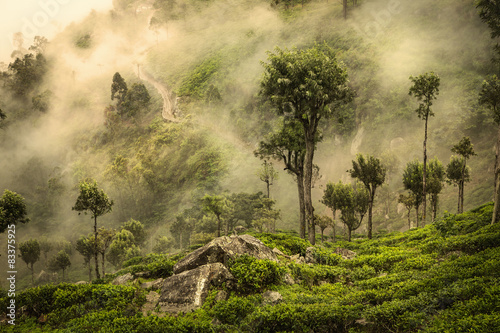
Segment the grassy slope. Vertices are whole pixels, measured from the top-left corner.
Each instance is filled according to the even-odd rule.
[[[278,266],[259,261],[245,260],[230,267],[240,283],[227,301],[214,301],[216,291],[212,292],[201,310],[179,316],[158,318],[155,314],[145,317],[136,311],[145,300],[145,294],[136,283],[127,286],[63,284],[29,289],[18,294],[16,299],[18,308],[26,306],[15,327],[2,327],[10,332],[41,331],[82,332],[308,332],[454,332],[498,332],[500,303],[500,225],[489,225],[492,205],[488,204],[461,215],[450,215],[435,224],[422,229],[384,235],[372,240],[358,239],[351,243],[341,242],[315,247],[315,259],[328,265],[316,265],[296,264],[283,257]],[[270,246],[277,246],[287,254],[304,253],[308,243],[293,236],[261,234],[257,236]],[[135,273],[147,269],[165,276],[171,274],[172,261],[160,256],[143,259],[143,266],[136,259],[127,270]],[[268,288],[282,293],[283,301],[277,305],[263,304],[261,293]],[[349,248],[357,253],[354,260],[343,260],[331,250],[338,246]],[[286,271],[298,284],[273,283]],[[4,310],[6,299],[0,301]]]

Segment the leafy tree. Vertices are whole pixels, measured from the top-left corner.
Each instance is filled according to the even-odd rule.
[[[114,239],[110,246],[107,256],[108,261],[110,262],[117,268],[121,267],[123,262],[136,256],[140,255],[140,250],[135,244],[135,240],[133,234],[129,231],[124,229],[115,235]]]
[[[252,222],[254,215],[256,209],[263,207],[263,203],[264,195],[261,191],[256,193],[249,194],[247,193],[234,193],[228,198],[232,203],[234,207],[233,211],[230,218],[234,220],[232,227],[236,226],[239,221],[243,221],[245,225],[249,228],[252,226]]]
[[[333,224],[333,220],[330,217],[322,215],[321,216],[317,215],[316,216],[316,225],[320,228],[321,232],[321,241],[323,244],[324,240],[324,230],[330,226],[334,225]]]
[[[492,218],[492,224],[498,222],[500,215],[500,163],[499,159],[500,157],[500,107],[500,81],[495,74],[489,79],[484,81],[482,85],[482,89],[479,95],[479,103],[486,106],[493,111],[493,117],[498,126],[498,132],[496,146],[496,153],[494,173],[495,184],[494,199],[494,206]]]
[[[328,182],[325,189],[321,202],[332,210],[332,215],[333,241],[334,243],[336,240],[336,212],[339,208],[338,201],[339,203],[339,199],[337,196],[337,192],[336,192],[338,187],[344,185],[341,183],[337,184],[330,182]]]
[[[218,195],[213,195],[213,196],[206,194],[202,199],[203,209],[208,212],[214,214],[217,219],[217,237],[220,237],[221,233],[220,234],[221,226],[221,218],[223,214],[227,211],[228,207],[228,203],[226,197]],[[228,231],[226,228],[226,237]]]
[[[110,200],[107,195],[103,190],[98,188],[97,182],[93,180],[79,182],[79,186],[80,192],[75,204],[72,208],[72,210],[78,211],[78,214],[91,212],[91,216],[94,220],[94,243],[95,248],[94,253],[96,274],[96,278],[100,279],[98,264],[98,243],[97,218],[110,212],[111,212],[113,204],[113,200]]]
[[[272,164],[266,160],[263,161],[262,166],[258,171],[257,174],[259,176],[260,180],[266,183],[267,191],[267,198],[270,198],[270,186],[274,184],[274,181],[278,179],[278,174],[275,170]]]
[[[479,15],[482,21],[487,24],[491,31],[491,38],[494,39],[500,36],[500,12],[498,3],[494,0],[478,0],[476,3],[476,7],[480,9]],[[494,49],[497,53],[500,53],[500,47],[498,43],[497,43]],[[500,59],[496,58],[492,61],[498,64]]]
[[[403,195],[405,194],[400,194],[399,199],[398,197],[398,202],[403,204],[407,210],[408,223],[408,227],[410,230],[411,226],[410,216],[411,210],[414,206],[415,208],[415,202],[416,204],[415,198],[413,194]]]
[[[363,185],[359,184],[354,186],[350,184],[342,184],[340,181],[336,188],[336,194],[338,197],[338,207],[341,212],[341,220],[346,226],[348,230],[348,241],[351,241],[352,232],[361,226],[363,218],[368,210],[369,202],[369,193]]]
[[[124,223],[122,227],[122,229],[128,230],[129,231],[134,235],[135,245],[139,246],[139,247],[143,245],[146,239],[146,234],[144,229],[144,225],[140,222],[136,220],[132,219],[130,219],[130,220]]]
[[[113,77],[112,81],[111,90],[111,98],[112,102],[116,97],[117,101],[116,107],[119,113],[121,114],[122,108],[123,103],[125,102],[125,98],[127,94],[128,90],[127,84],[126,83],[122,76],[117,72],[116,72]]]
[[[62,270],[63,276],[63,282],[65,278],[65,271],[71,264],[70,258],[68,254],[63,250],[62,250],[57,253],[58,254],[50,259],[49,260],[48,266],[49,270],[55,272],[59,270]]]
[[[457,213],[460,213],[463,208],[462,195],[463,197],[463,184],[470,181],[470,168],[467,166],[464,170],[464,164],[463,157],[452,156],[448,165],[446,169],[446,176],[448,180],[448,183],[453,184],[458,187],[458,204]]]
[[[42,54],[38,54],[35,56],[30,53],[21,58],[17,58],[13,63],[9,64],[9,70],[13,73],[10,84],[10,88],[16,97],[21,98],[26,98],[42,81],[47,71],[47,62]]]
[[[261,84],[261,95],[269,99],[276,108],[279,114],[286,114],[295,119],[302,124],[305,144],[304,175],[304,192],[306,219],[309,230],[309,241],[314,245],[315,239],[314,208],[312,202],[311,190],[313,175],[313,161],[317,140],[318,126],[322,118],[329,118],[333,116],[339,105],[349,102],[352,98],[353,94],[347,84],[348,80],[346,71],[337,64],[334,51],[325,45],[303,50],[295,49],[291,50],[276,48],[275,53],[268,52],[268,63],[263,63],[265,71]]]
[[[105,276],[105,255],[107,250],[111,244],[113,240],[116,233],[116,230],[112,229],[106,229],[102,227],[98,229],[97,248],[98,253],[101,254],[101,258],[102,270],[103,276]]]
[[[385,182],[386,171],[385,167],[381,164],[380,160],[374,157],[369,155],[365,158],[362,154],[358,154],[355,160],[352,161],[353,168],[348,171],[352,178],[357,178],[365,187],[369,194],[368,223],[368,238],[372,239],[372,212],[376,189]]]
[[[7,190],[5,190],[0,200],[0,233],[2,233],[7,229],[9,225],[15,225],[19,223],[26,223],[31,220],[27,217],[26,218],[27,212],[26,205],[22,196],[14,192]]]
[[[93,281],[92,280],[92,271],[91,260],[94,256],[94,251],[95,249],[93,235],[87,236],[89,237],[81,236],[76,242],[75,247],[77,251],[78,252],[83,256],[84,260],[84,265],[88,267],[89,271],[88,270],[89,276],[89,282]]]
[[[262,207],[255,210],[252,225],[260,231],[258,232],[263,232],[265,226],[268,233],[275,233],[275,228],[276,220],[280,218],[280,211],[272,208],[276,201],[268,198],[262,198]]]
[[[125,115],[131,117],[135,116],[139,110],[145,108],[149,105],[151,98],[149,93],[147,89],[144,84],[140,83],[134,83],[131,87],[126,93],[123,101],[121,102],[119,110],[120,114]]]
[[[299,234],[301,238],[305,239],[306,235],[305,202],[304,179],[305,144],[302,124],[294,119],[287,121],[283,121],[281,128],[275,133],[273,133],[263,141],[259,142],[259,147],[254,153],[262,158],[269,157],[276,159],[282,160],[285,166],[285,170],[294,176],[297,183],[299,202]]]
[[[452,152],[457,154],[462,157],[461,180],[459,184],[459,200],[458,213],[463,213],[464,205],[464,188],[466,173],[468,173],[466,163],[469,158],[476,155],[475,153],[469,137],[463,137],[458,144],[453,146],[451,150]],[[466,180],[469,181],[470,179]]]
[[[19,245],[20,256],[22,260],[26,263],[31,272],[32,278],[32,284],[34,284],[34,270],[33,265],[39,260],[40,256],[40,246],[39,242],[35,239],[31,239],[25,242],[24,242]]]
[[[423,173],[422,182],[423,194],[422,192],[423,200],[423,219],[425,224],[426,212],[426,189],[427,167],[427,155],[428,123],[429,116],[435,116],[431,109],[434,100],[439,93],[440,78],[433,72],[429,72],[416,77],[410,76],[410,79],[413,83],[409,90],[409,95],[416,97],[419,102],[419,106],[416,110],[418,117],[424,120],[425,124],[423,148]]]
[[[445,170],[441,162],[436,158],[429,162],[428,174],[427,185],[427,191],[430,195],[430,199],[433,213],[432,217],[432,221],[435,221],[436,215],[437,215],[438,197],[442,189],[445,178]]]
[[[416,209],[416,217],[417,229],[419,226],[419,209],[420,205],[424,199],[423,192],[423,165],[417,161],[413,161],[408,163],[403,173],[403,184],[405,188],[411,192],[414,200],[414,205]]]

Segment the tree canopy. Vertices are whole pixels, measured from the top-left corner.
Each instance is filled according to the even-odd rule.
[[[5,189],[4,193],[0,199],[0,233],[2,233],[12,224],[16,225],[18,223],[27,223],[31,220],[27,216],[27,210],[24,198],[20,195],[14,192]]]

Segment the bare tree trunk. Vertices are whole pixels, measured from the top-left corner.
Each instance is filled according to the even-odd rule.
[[[101,253],[102,261],[102,272],[104,278],[105,275],[105,252],[103,252]]]
[[[347,227],[348,233],[348,241],[350,242],[351,241],[351,237],[352,231],[350,227],[349,226]]]
[[[220,234],[221,225],[220,216],[217,216],[218,225],[217,230],[217,237],[220,237],[221,233]]]
[[[89,265],[89,282],[93,281],[92,280],[92,272],[91,261],[89,257],[88,267]]]
[[[500,149],[500,126],[499,126],[498,130],[496,150],[495,169],[495,183],[494,202],[494,206],[492,218],[492,224],[498,222],[499,216],[500,194],[500,167],[499,163]]]
[[[333,220],[332,221],[332,226],[333,242],[337,241],[336,240],[336,224],[335,220],[336,216],[336,212],[335,209],[332,209]]]
[[[410,219],[411,209],[412,208],[408,209],[408,227],[410,231],[411,228],[411,221]]]
[[[368,227],[367,225],[368,231],[368,239],[372,239],[372,231],[373,227],[372,218],[373,200],[374,202],[375,189],[367,189],[369,190],[370,198],[368,210]]]
[[[312,177],[313,161],[315,145],[314,142],[315,133],[307,133],[307,129],[305,129],[306,133],[306,148],[304,178],[304,194],[305,204],[306,220],[308,228],[308,234],[309,242],[313,245],[315,245],[315,229],[314,212],[314,208],[312,204]]]
[[[419,228],[419,206],[416,206],[416,227]]]
[[[33,287],[34,285],[34,269],[33,267],[34,263],[31,263],[31,270],[32,282]]]
[[[299,232],[300,238],[305,239],[306,237],[306,226],[305,209],[304,188],[304,179],[302,175],[297,175],[297,181],[299,200]]]
[[[270,196],[270,182],[268,181],[266,181],[267,187],[267,197],[269,200]]]
[[[97,232],[97,216],[94,216],[94,242],[95,240],[94,249],[95,268],[96,274],[96,279],[100,279],[99,269],[98,262],[98,251]],[[64,269],[63,271],[63,276],[64,274]]]
[[[425,120],[425,133],[423,145],[423,155],[424,153],[423,160],[423,225],[425,225],[426,215],[426,181],[427,161],[427,153],[426,149],[427,143],[427,139],[428,119],[428,115]],[[417,222],[417,226],[418,228],[418,224]]]

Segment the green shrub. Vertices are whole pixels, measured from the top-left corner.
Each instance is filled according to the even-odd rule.
[[[280,234],[276,234],[261,233],[253,235],[264,243],[264,244],[272,249],[276,247],[278,249],[287,255],[292,255],[299,254],[302,256],[306,256],[306,249],[312,245],[308,241],[296,236],[290,235]]]
[[[227,300],[220,301],[215,304],[212,309],[215,318],[219,320],[224,324],[229,324],[237,326],[246,318],[246,316],[253,312],[261,300],[260,296],[256,296],[240,297],[233,296]]]
[[[343,281],[349,272],[344,267],[333,266],[317,265],[311,266],[303,264],[297,264],[293,263],[288,265],[292,276],[296,281],[301,281],[301,283],[308,286],[312,286],[317,285],[321,282],[326,282],[333,283]]]
[[[333,266],[337,265],[341,262],[342,258],[340,254],[334,253],[323,247],[315,247],[313,253],[313,255],[317,263],[323,265],[328,265]]]
[[[269,286],[280,283],[285,272],[284,268],[279,266],[276,262],[268,260],[260,260],[248,255],[242,255],[229,263],[229,269],[237,281],[239,290],[246,293],[250,293],[260,291]]]

